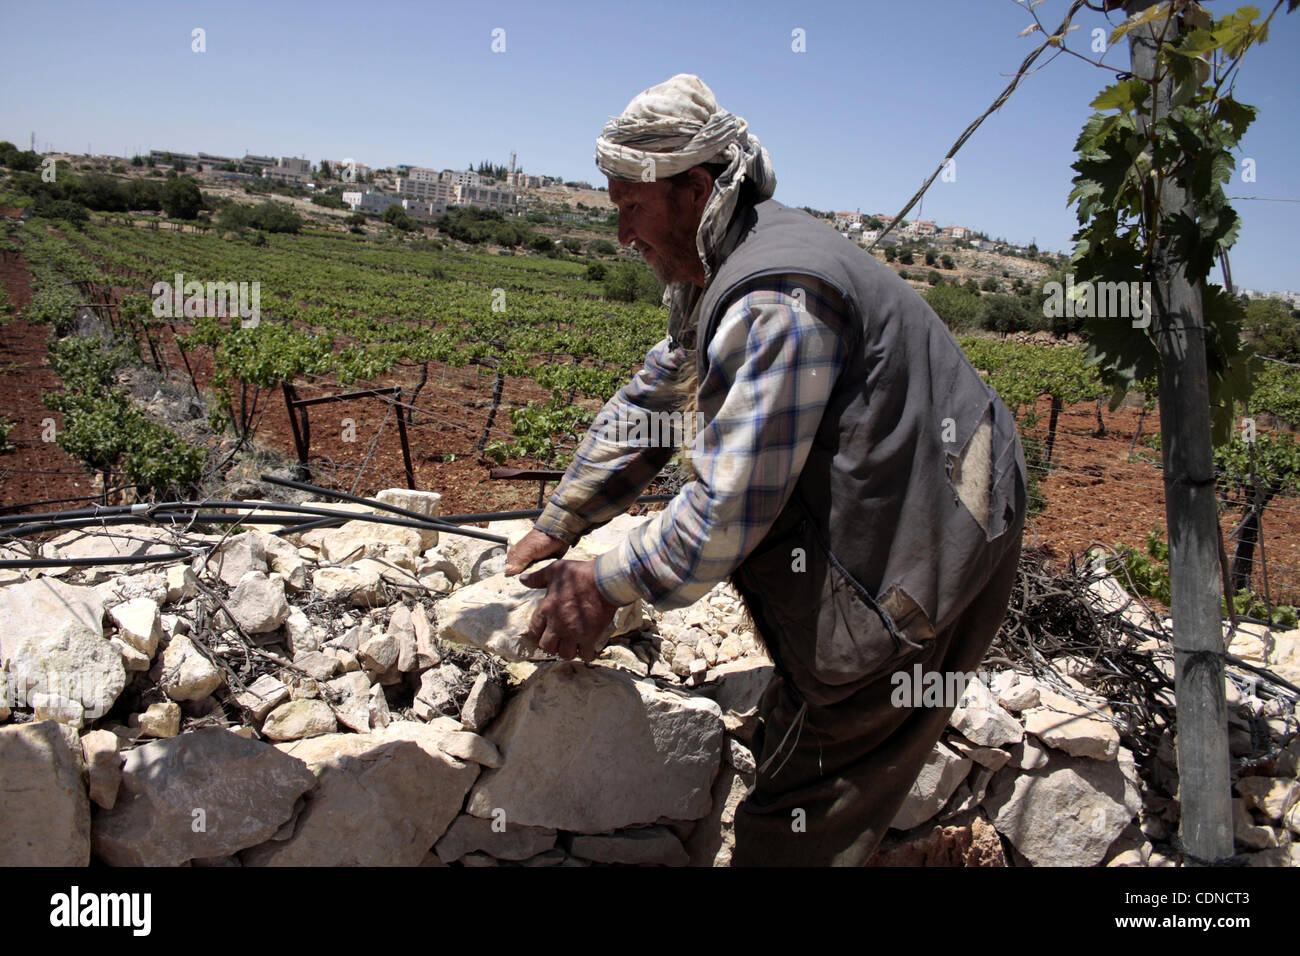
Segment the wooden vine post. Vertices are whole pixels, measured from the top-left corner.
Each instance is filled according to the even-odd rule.
[[[1187,265],[1174,254],[1172,236],[1155,233],[1152,261],[1152,324],[1160,360],[1158,368],[1165,502],[1169,536],[1177,722],[1177,755],[1181,812],[1180,840],[1188,863],[1205,865],[1232,857],[1234,846],[1221,613],[1218,544],[1219,536],[1201,283],[1188,280]],[[1139,80],[1157,76],[1157,38],[1177,31],[1177,17],[1141,25],[1129,33],[1132,75]],[[1171,176],[1166,176],[1154,200],[1158,210],[1156,222],[1178,213],[1197,218],[1193,197]],[[1168,76],[1158,84],[1150,121],[1157,122],[1167,113],[1173,82]],[[1125,9],[1131,16],[1154,5],[1152,0],[1130,0]]]

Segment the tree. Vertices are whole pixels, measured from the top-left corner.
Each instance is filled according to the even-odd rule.
[[[318,176],[320,179],[329,180],[331,178],[331,169],[328,161],[322,160],[319,166]]]
[[[398,204],[390,204],[383,214],[383,221],[402,231],[409,231],[413,229],[415,225],[403,207]]]
[[[143,159],[137,154],[132,157],[131,161],[131,165],[135,167],[143,167],[144,163]]]
[[[1089,357],[1112,388],[1112,408],[1134,382],[1154,374],[1158,376],[1174,631],[1182,844],[1194,863],[1212,863],[1230,858],[1234,848],[1223,667],[1217,505],[1212,481],[1213,445],[1229,439],[1234,403],[1249,396],[1251,369],[1240,343],[1240,304],[1205,281],[1216,259],[1234,243],[1239,221],[1223,190],[1235,164],[1233,152],[1256,112],[1232,97],[1241,57],[1253,43],[1266,38],[1268,24],[1282,4],[1257,25],[1258,10],[1247,6],[1216,21],[1200,4],[1129,0],[1124,9],[1131,15],[1111,34],[1110,43],[1129,37],[1131,68],[1098,95],[1078,141],[1072,202],[1078,202],[1078,223],[1072,265],[1082,281],[1147,282],[1152,290],[1151,314],[1145,326],[1097,318],[1086,321]]]
[[[167,181],[162,193],[162,204],[164,212],[171,218],[182,219],[193,219],[204,205],[198,186],[193,179],[186,177],[175,177]]]
[[[1245,328],[1247,335],[1262,354],[1287,361],[1300,363],[1300,313],[1289,308],[1284,301],[1274,298],[1252,299],[1246,306]]]
[[[942,255],[940,260],[942,268],[946,270],[951,270],[955,268],[955,262],[953,258],[950,254],[946,253]]]

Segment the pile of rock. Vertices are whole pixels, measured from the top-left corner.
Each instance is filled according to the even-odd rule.
[[[0,589],[0,762],[13,785],[0,790],[0,864],[223,865],[727,865],[735,808],[753,780],[757,704],[772,671],[736,594],[724,584],[689,608],[660,613],[636,604],[618,613],[594,666],[555,661],[519,637],[542,594],[502,575],[505,548],[487,541],[355,520],[337,528],[278,535],[267,529],[208,539],[216,546],[206,558],[143,571],[125,567],[13,575]],[[1006,670],[969,684],[876,859],[881,864],[1167,865],[1178,789],[1172,747],[1149,767],[1137,767],[1104,701],[1089,699],[1080,662],[1059,662],[1064,675],[1051,681]],[[1260,863],[1288,864],[1300,816],[1296,742],[1237,782],[1238,840]],[[84,554],[173,548],[153,527],[143,526],[90,536],[72,532],[53,546]],[[1296,633],[1250,632],[1233,637],[1234,652],[1283,672],[1300,664]],[[1244,730],[1294,731],[1294,715],[1244,692],[1232,700]],[[644,519],[624,516],[587,536],[569,556],[600,555]],[[378,499],[432,517],[439,513],[438,495],[390,489]],[[495,521],[487,530],[517,540],[532,523]]]

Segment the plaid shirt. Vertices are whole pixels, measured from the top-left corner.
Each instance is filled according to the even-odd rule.
[[[622,605],[642,598],[664,611],[696,602],[737,567],[766,534],[790,498],[820,424],[831,391],[844,364],[847,314],[836,292],[806,276],[769,276],[750,284],[727,306],[709,346],[709,369],[698,387],[699,427],[691,449],[696,476],[657,514],[632,532],[622,544],[596,558],[596,584],[607,600]],[[572,545],[593,525],[603,524],[625,511],[670,459],[674,448],[653,441],[668,414],[680,409],[682,383],[697,359],[694,351],[676,347],[666,338],[651,350],[642,369],[602,409],[535,527]],[[648,443],[636,433],[640,422],[652,422]]]

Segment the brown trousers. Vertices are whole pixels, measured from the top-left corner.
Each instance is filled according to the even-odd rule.
[[[851,697],[831,706],[803,705],[777,669],[759,705],[760,723],[752,746],[759,769],[754,784],[735,812],[733,866],[862,866],[872,857],[947,723],[953,707],[896,707],[890,702],[895,690],[889,672]],[[923,671],[976,672],[1005,615],[1021,548],[1020,526],[1001,536],[1008,539],[1003,554],[989,558],[998,562],[985,588],[950,627],[938,633],[924,657],[907,660],[906,672],[921,662]]]

